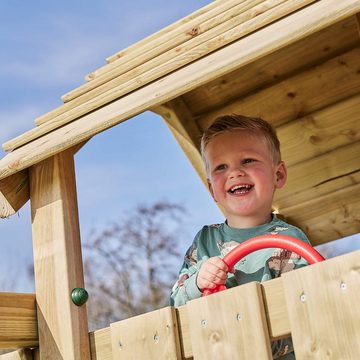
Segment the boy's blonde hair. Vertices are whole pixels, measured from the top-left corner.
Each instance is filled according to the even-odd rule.
[[[251,117],[235,114],[219,116],[204,132],[201,139],[201,151],[202,157],[207,167],[205,155],[206,147],[213,138],[221,134],[229,132],[243,130],[241,131],[246,131],[256,136],[262,136],[266,143],[272,156],[274,163],[278,164],[281,160],[280,143],[275,130],[268,122],[260,118]]]

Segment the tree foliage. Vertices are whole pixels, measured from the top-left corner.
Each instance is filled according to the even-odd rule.
[[[84,256],[85,277],[86,287],[90,295],[88,303],[89,323],[91,329],[108,326],[112,322],[130,317],[163,307],[168,305],[170,290],[177,277],[177,273],[181,262],[179,247],[183,233],[180,228],[185,211],[181,205],[164,202],[159,202],[149,206],[139,206],[120,221],[111,225],[100,232],[94,231],[86,241]]]

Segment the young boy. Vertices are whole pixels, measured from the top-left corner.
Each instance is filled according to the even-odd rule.
[[[280,234],[289,235],[309,243],[305,234],[299,229],[279,219],[272,212],[272,202],[275,190],[284,186],[287,178],[287,170],[280,153],[280,144],[274,129],[265,120],[237,115],[220,116],[204,133],[201,142],[201,150],[207,173],[209,190],[212,196],[222,209],[227,219],[221,224],[205,226],[200,230],[186,254],[178,279],[172,290],[171,297],[171,305],[178,306],[201,296],[204,289],[213,288],[221,284],[231,287],[254,281],[265,281],[279,276],[284,272],[307,265],[306,261],[292,252],[280,249],[266,249],[254,252],[240,261],[231,273],[222,259],[226,254],[239,244],[255,236],[266,234]],[[273,348],[274,357],[282,356],[292,350],[291,341],[283,341]]]

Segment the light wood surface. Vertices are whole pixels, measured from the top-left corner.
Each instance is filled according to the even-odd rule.
[[[34,262],[38,322],[40,350],[40,358],[50,358],[55,360],[90,359],[86,306],[79,307],[73,304],[71,298],[72,289],[84,286],[78,218],[73,152],[71,149],[46,160],[30,168],[30,185]]]
[[[354,95],[359,94],[360,90],[360,80],[357,72],[360,61],[360,46],[346,53],[326,61],[322,64],[288,78],[247,97],[241,98],[233,102],[228,105],[209,113],[199,119],[199,126],[203,129],[207,128],[214,120],[217,116],[232,113],[237,113],[249,116],[256,116],[264,118],[276,127],[282,124],[306,115]]]
[[[358,305],[360,289],[360,280],[359,251],[341,257],[328,260],[327,262],[287,273],[283,275],[284,289],[295,350],[297,359],[358,359],[360,352],[360,309]]]
[[[237,358],[252,359],[272,359],[270,341],[263,304],[260,283],[253,282],[248,284],[206,297],[190,301],[187,304],[190,321],[190,332],[194,359],[234,359],[234,353]]]
[[[34,352],[30,349],[20,349],[20,350],[9,352],[10,353],[0,355],[0,360],[34,360],[33,353]]]
[[[91,360],[113,360],[112,352],[111,337],[111,333],[110,326],[106,328],[100,329],[89,333],[89,337],[91,352]]]
[[[113,358],[118,359],[134,360],[141,359],[181,359],[181,353],[176,316],[175,308],[167,307],[111,324],[111,338]]]
[[[5,349],[24,347],[34,347],[38,346],[38,333],[35,297],[33,294],[27,294],[2,292],[0,295],[0,348]]]
[[[8,148],[14,149],[22,144],[32,141],[32,143],[24,146],[11,154],[0,160],[0,179],[17,171],[80,142],[116,124],[149,108],[165,102],[181,94],[216,78],[255,59],[265,55],[345,18],[360,10],[360,2],[353,0],[345,0],[340,3],[327,0],[323,0],[312,5],[286,17],[264,28],[181,69],[110,104],[48,134],[48,132],[53,130],[63,125],[75,117],[81,116],[77,113],[72,115],[68,114],[63,118],[58,117],[32,130],[13,140]],[[44,134],[47,134],[38,143],[33,140]],[[78,131],[73,130],[74,124]],[[24,156],[29,158],[24,162]],[[49,137],[57,140],[50,141]]]
[[[0,181],[0,218],[5,218],[16,213],[29,199],[29,194],[28,173],[27,169],[26,169]]]

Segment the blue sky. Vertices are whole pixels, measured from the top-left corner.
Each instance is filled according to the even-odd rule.
[[[57,2],[37,0],[29,2],[16,1],[0,3],[0,38],[2,50],[0,56],[0,144],[34,127],[35,118],[61,105],[60,96],[84,83],[84,75],[106,64],[104,59],[211,2],[207,0],[189,1],[166,1],[162,0],[121,2],[111,0],[105,1],[67,1]],[[82,239],[86,238],[91,229],[104,227],[138,204],[149,204],[161,200],[182,203],[188,211],[185,231],[189,236],[188,242],[181,245],[184,252],[196,233],[203,224],[222,221],[222,216],[171,134],[158,115],[147,112],[94,137],[85,146],[76,156],[76,168],[79,209]],[[0,221],[1,255],[0,272],[6,280],[0,278],[0,290],[9,290],[13,285],[10,279],[15,275],[22,280],[17,284],[16,291],[33,291],[26,278],[26,265],[32,262],[30,209],[28,203],[14,216]],[[1,149],[0,158],[6,154]]]
[[[0,2],[0,46],[0,144],[34,127],[35,118],[61,105],[60,96],[84,83],[85,75],[105,64],[105,58],[155,32],[207,4],[210,0],[185,1],[161,0],[120,2],[112,0],[74,1],[65,0],[60,2],[40,0],[26,1],[15,0]],[[202,225],[222,221],[222,216],[185,156],[158,115],[150,113],[144,113],[93,138],[76,156],[76,167],[81,233],[83,240],[92,228],[100,228],[116,220],[124,213],[139,204],[150,204],[156,201],[165,200],[182,203],[188,210],[185,230],[189,242],[182,244],[184,252]],[[30,212],[28,203],[15,215],[0,222],[1,255],[0,268],[0,290],[9,290],[13,285],[9,280],[16,276],[22,280],[16,284],[16,291],[33,291],[32,284],[26,280],[26,266],[32,258]],[[359,246],[359,236],[351,241]],[[0,157],[4,156],[5,152],[0,152]]]

